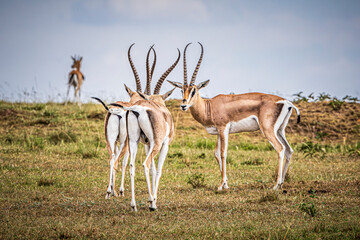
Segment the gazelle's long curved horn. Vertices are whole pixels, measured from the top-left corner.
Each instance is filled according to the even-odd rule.
[[[203,56],[203,47],[201,43],[199,41],[198,43],[200,44],[201,48],[201,54],[199,60],[192,76],[192,78],[190,84],[190,85],[194,85],[196,76],[198,72]]]
[[[136,90],[138,91],[142,91],[141,88],[141,83],[139,77],[132,60],[130,54],[130,53],[132,46],[136,43],[133,43],[129,48],[128,52],[128,56],[129,62],[131,66],[135,79],[136,83]]]
[[[152,47],[152,49],[154,53],[154,59],[150,74],[150,78],[152,79],[156,63],[156,52],[154,48],[153,49],[154,44]],[[149,94],[151,94],[151,91],[149,86]]]
[[[181,54],[179,49],[177,49],[178,51],[178,57],[175,62],[174,62],[172,66],[170,66],[168,70],[162,75],[158,81],[154,90],[154,94],[159,94],[160,92],[161,87],[163,82],[164,82],[165,79],[175,67],[179,61],[180,59]]]
[[[188,43],[185,48],[184,51],[183,61],[184,75],[184,85],[187,85],[187,72],[186,57],[186,53],[187,47],[192,43]]]
[[[156,61],[156,54],[154,49],[153,48],[154,45],[152,45],[149,50],[147,54],[146,65],[147,80],[146,85],[145,94],[150,95],[151,93],[151,84],[153,73],[155,67]],[[154,59],[153,64],[151,70],[150,69],[149,60],[149,56],[152,49],[154,53]]]

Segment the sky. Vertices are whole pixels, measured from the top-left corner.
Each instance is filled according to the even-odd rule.
[[[7,101],[54,101],[58,102],[66,100],[67,80],[72,63],[71,56],[75,54],[83,56],[82,71],[86,77],[82,90],[82,102],[89,102],[91,96],[96,96],[108,101],[129,99],[123,85],[126,84],[135,91],[135,81],[127,57],[127,49],[133,42],[132,57],[144,88],[146,79],[145,61],[148,49],[153,43],[157,54],[157,60],[152,85],[152,90],[158,79],[177,58],[177,47],[181,52],[181,56],[187,43],[192,42],[187,51],[188,73],[190,79],[200,54],[199,41],[204,45],[204,57],[196,80],[197,84],[210,78],[210,84],[199,92],[204,97],[212,97],[221,94],[255,92],[271,93],[290,99],[294,99],[293,94],[300,92],[304,95],[326,93],[340,98],[346,95],[360,97],[360,0],[318,0],[280,1],[252,0],[247,1],[229,0],[89,0],[31,0],[0,0],[0,99]],[[183,81],[183,58],[166,79],[179,82]],[[166,81],[161,90],[161,94],[173,88]],[[171,98],[181,98],[180,90],[176,89]]]

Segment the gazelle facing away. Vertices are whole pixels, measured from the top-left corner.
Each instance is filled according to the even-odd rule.
[[[72,69],[73,70],[69,73],[68,82],[67,98],[68,100],[69,93],[71,86],[74,87],[74,97],[75,97],[78,104],[81,105],[80,99],[80,95],[81,95],[80,89],[84,80],[85,80],[85,77],[80,70],[81,64],[83,57],[70,56],[72,57],[73,63],[71,67]]]
[[[174,89],[173,89],[162,95],[159,95],[162,84],[171,71],[175,68],[180,58],[180,51],[178,50],[179,55],[174,64],[161,76],[156,85],[153,95],[147,95],[137,91],[146,100],[140,100],[129,106],[120,102],[115,103],[110,105],[119,107],[128,111],[127,122],[128,137],[130,153],[130,163],[131,191],[132,195],[131,206],[134,211],[137,211],[135,197],[135,161],[139,140],[145,144],[146,158],[143,164],[149,195],[150,210],[156,210],[156,206],[157,194],[163,165],[168,151],[169,145],[172,141],[174,136],[174,126],[172,117],[164,102],[166,98],[170,96]],[[156,169],[154,160],[159,152],[158,164]],[[150,84],[149,84],[146,91],[148,94],[150,91]],[[134,75],[136,71],[133,67]],[[151,183],[149,172],[151,173]]]
[[[121,183],[119,190],[120,196],[124,196],[124,187],[125,171],[127,166],[129,153],[128,149],[127,132],[127,127],[126,118],[127,111],[121,108],[110,106],[111,107],[106,106],[102,100],[93,96],[92,98],[100,102],[104,106],[107,111],[107,114],[105,118],[104,126],[106,145],[110,156],[110,160],[109,183],[107,188],[106,199],[108,199],[112,196],[118,196],[116,192],[115,187],[116,172],[118,165],[119,161],[123,156]],[[130,103],[120,102],[125,105],[130,104],[143,99],[138,93],[133,91],[125,85],[124,86],[130,97]],[[134,73],[137,89],[137,91],[141,92],[141,83],[133,64],[130,53],[131,49],[134,44],[129,47],[128,54],[128,58],[131,66]],[[148,52],[146,64],[147,64],[147,83],[152,80],[148,78],[153,75],[152,74],[155,64],[156,63],[155,58],[153,63],[151,72],[150,73],[149,60],[149,56],[152,49],[156,57],[155,51],[151,46]]]
[[[114,107],[110,107],[106,106],[104,102],[100,99],[95,97],[91,97],[100,102],[104,106],[107,111],[104,124],[106,146],[110,156],[110,161],[109,182],[107,190],[106,199],[108,199],[112,196],[118,196],[115,189],[115,182],[116,170],[118,166],[119,160],[123,157],[122,173],[121,184],[119,191],[121,196],[123,196],[124,188],[124,182],[125,174],[124,174],[126,167],[129,154],[128,151],[127,130],[126,125],[126,111],[122,109]]]
[[[277,182],[273,189],[279,189],[284,181],[293,151],[286,139],[285,134],[285,128],[294,108],[298,116],[298,123],[300,120],[300,115],[299,111],[292,103],[285,99],[278,96],[268,94],[258,93],[233,94],[229,95],[218,95],[210,99],[204,99],[200,97],[199,90],[207,86],[210,80],[208,80],[195,85],[195,79],[201,63],[203,55],[203,46],[199,43],[201,47],[201,54],[189,84],[187,82],[186,57],[186,50],[190,43],[184,48],[184,83],[174,82],[168,81],[173,85],[181,89],[183,98],[181,106],[181,110],[185,111],[190,108],[193,118],[204,126],[208,133],[218,136],[215,151],[215,157],[218,161],[222,177],[221,183],[217,190],[228,189],[226,171],[226,160],[228,144],[228,136],[230,133],[247,132],[260,130],[272,145],[278,154],[278,158],[279,162]]]
[[[141,83],[130,55],[131,45],[128,52],[129,61],[136,80],[137,92],[133,92],[129,87],[125,86],[126,90],[131,97],[130,102],[117,102],[112,105],[116,107],[107,107],[99,98],[94,98],[101,102],[108,111],[105,123],[105,135],[107,140],[107,144],[110,155],[110,178],[107,193],[107,198],[114,194],[115,176],[115,169],[119,160],[123,154],[124,149],[128,146],[124,139],[120,137],[121,133],[127,133],[131,152],[130,170],[131,180],[132,198],[131,205],[134,211],[136,208],[134,187],[135,167],[135,158],[139,141],[144,142],[146,153],[152,153],[150,160],[147,160],[151,163],[150,168],[152,179],[152,192],[157,193],[158,184],[160,179],[162,166],[167,153],[167,148],[162,146],[168,146],[167,139],[162,139],[167,143],[161,144],[161,153],[159,156],[158,170],[156,172],[154,157],[158,154],[154,151],[160,151],[158,146],[161,136],[161,126],[165,126],[172,122],[171,116],[165,105],[164,100],[172,93],[174,89],[162,95],[159,95],[161,87],[165,79],[177,64],[180,58],[180,51],[178,50],[179,56],[173,65],[161,76],[156,85],[153,95],[146,95],[150,93],[150,85],[156,61],[156,53],[152,46],[148,53],[146,62],[147,66],[147,81],[145,94],[141,93]],[[156,137],[150,136],[147,128],[144,127],[139,119],[144,119],[147,115],[155,117],[155,120],[151,120],[152,125],[156,131]],[[124,175],[127,163],[127,154],[125,154],[122,169],[122,178],[120,190],[120,194],[123,195],[124,185]],[[144,106],[151,105],[152,109],[147,112],[139,111],[132,109]],[[154,62],[151,68],[148,63],[150,50],[154,51]],[[156,194],[151,197],[150,209],[156,209]],[[173,125],[171,125],[171,130],[166,136],[172,139],[173,133]],[[119,143],[119,148],[116,147],[117,140]],[[127,124],[121,124],[123,120]],[[125,112],[125,118],[122,116]],[[166,121],[161,121],[165,118]],[[125,109],[130,111],[123,111]],[[149,167],[147,173],[149,172]]]

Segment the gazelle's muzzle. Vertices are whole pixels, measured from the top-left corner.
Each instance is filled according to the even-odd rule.
[[[184,99],[183,98],[182,103],[180,106],[182,111],[186,111],[189,107],[188,103],[186,99]]]

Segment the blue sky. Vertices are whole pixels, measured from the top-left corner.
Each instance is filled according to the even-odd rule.
[[[146,0],[92,0],[6,1],[0,0],[0,99],[12,101],[61,101],[65,99],[67,78],[71,63],[71,55],[78,54],[84,57],[82,69],[86,77],[83,87],[82,100],[89,101],[89,96],[97,96],[109,101],[117,99],[124,100],[129,99],[123,87],[124,83],[135,90],[135,83],[127,58],[127,51],[130,44],[136,43],[132,50],[133,60],[145,86],[145,61],[147,50],[153,43],[157,52],[157,64],[154,75],[153,84],[177,57],[177,47],[182,51],[188,42],[194,42],[188,49],[188,74],[191,75],[200,54],[199,40],[204,46],[204,57],[196,82],[211,79],[210,84],[200,92],[203,96],[211,97],[221,93],[243,93],[251,91],[271,93],[292,99],[292,94],[302,91],[306,94],[325,92],[338,97],[349,95],[360,97],[360,1],[333,1],[329,0],[305,1],[264,1]],[[179,82],[183,81],[183,67],[181,61],[167,79]],[[164,83],[161,93],[172,88],[169,83]],[[177,90],[172,97],[179,98],[181,93]]]

